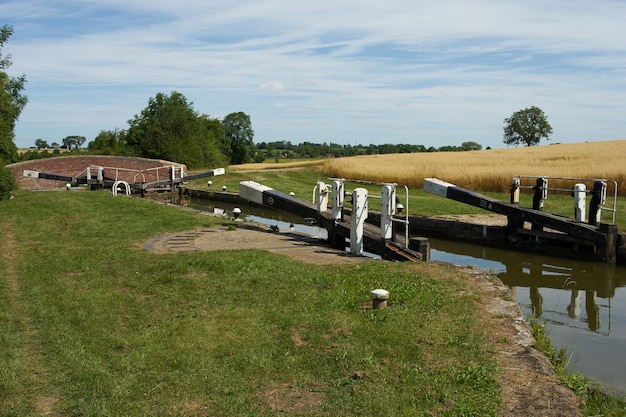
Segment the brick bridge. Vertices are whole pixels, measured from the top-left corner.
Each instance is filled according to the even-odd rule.
[[[131,157],[95,155],[76,155],[26,161],[7,165],[7,168],[11,169],[21,189],[26,190],[33,190],[59,188],[64,187],[66,182],[23,177],[23,170],[38,171],[44,173],[62,175],[72,177],[86,177],[86,171],[88,167],[104,167],[104,177],[130,182],[141,181],[148,182],[167,178],[167,169],[171,166],[181,167],[182,164],[161,160]],[[96,175],[98,169],[92,170],[92,176]],[[164,167],[158,171],[154,168]]]

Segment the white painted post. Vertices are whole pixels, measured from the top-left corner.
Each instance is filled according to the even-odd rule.
[[[332,181],[332,218],[336,220],[341,220],[342,216],[342,212],[344,204],[344,186],[343,181],[337,180]]]
[[[382,187],[381,195],[382,197],[381,220],[381,238],[388,240],[393,238],[393,216],[395,213],[395,203],[396,191],[394,186],[386,185]]]
[[[573,193],[574,201],[574,210],[575,220],[583,222],[585,221],[586,203],[586,186],[583,182],[578,184],[575,184]]]
[[[361,188],[357,188],[353,191],[352,198],[353,200],[352,209],[350,235],[350,254],[362,256],[364,245],[364,236],[363,229],[365,221],[368,216],[368,193],[367,189]]]
[[[328,201],[328,188],[324,182],[318,181],[315,190],[315,195],[317,206],[318,213],[323,213],[327,211]]]
[[[87,171],[86,174],[87,180],[91,180],[91,167],[87,167]]]
[[[104,176],[104,168],[100,166],[98,169],[97,179],[99,183],[103,182]]]

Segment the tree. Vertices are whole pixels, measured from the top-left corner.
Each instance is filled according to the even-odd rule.
[[[463,142],[461,145],[461,150],[464,151],[482,150],[482,145],[472,141],[468,141],[470,142]]]
[[[125,143],[126,131],[124,130],[114,129],[116,130],[102,130],[94,140],[89,142],[88,149],[91,153],[103,155],[124,155],[125,153],[124,149]]]
[[[47,148],[49,147],[48,142],[42,139],[36,139],[35,142],[35,147],[36,145],[37,149]]]
[[[224,139],[224,133],[220,122],[205,115],[199,116],[193,107],[182,94],[174,91],[168,96],[159,92],[154,98],[150,98],[147,106],[141,113],[129,121],[129,127],[126,137],[126,144],[132,153],[141,157],[165,159],[186,164],[188,168],[208,167],[226,160],[219,148],[219,141]]]
[[[68,150],[77,149],[81,147],[87,139],[83,136],[72,135],[74,136],[69,136],[65,137],[62,141],[63,145],[67,147]]]
[[[552,128],[543,111],[537,107],[533,106],[516,112],[510,117],[504,120],[505,125],[504,128],[503,142],[508,145],[516,145],[523,144],[527,146],[538,145],[543,137],[549,140],[549,137],[552,133]]]
[[[26,80],[24,75],[17,77],[10,77],[5,71],[10,67],[12,63],[10,55],[2,56],[2,48],[13,33],[13,27],[9,25],[5,25],[0,28],[0,201],[9,198],[11,190],[15,188],[16,184],[10,172],[4,168],[4,164],[17,161],[17,147],[13,141],[15,124],[27,102],[27,97],[22,94]]]
[[[230,162],[233,164],[240,164],[250,162],[256,151],[253,141],[254,132],[251,126],[251,121],[249,116],[243,112],[238,112],[229,114],[223,119],[223,123],[225,131],[225,136],[230,145]]]

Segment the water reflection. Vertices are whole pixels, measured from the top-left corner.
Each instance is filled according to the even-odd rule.
[[[585,262],[503,250],[435,239],[431,239],[432,258],[462,265],[470,265],[491,271],[510,287],[524,315],[538,319],[546,324],[549,336],[556,347],[566,347],[570,356],[569,370],[580,372],[591,380],[611,386],[621,392],[626,391],[626,358],[623,354],[623,347],[626,341],[626,267],[595,262]]]
[[[543,256],[509,251],[435,239],[431,239],[431,247],[435,248],[431,258],[463,265],[469,265],[492,271],[510,288],[522,306],[526,307],[532,317],[557,324],[609,335],[611,328],[611,300],[615,295],[616,288],[626,286],[626,275],[617,273],[617,269],[624,270],[614,265],[554,258]],[[543,294],[550,290],[550,303],[547,307]],[[520,287],[525,289],[524,298],[520,298]],[[558,300],[554,300],[554,290],[559,290]]]

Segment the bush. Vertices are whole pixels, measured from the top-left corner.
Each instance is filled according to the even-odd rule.
[[[10,198],[10,191],[17,189],[17,183],[12,173],[9,169],[2,167],[4,168],[0,168],[0,200],[6,200]]]

